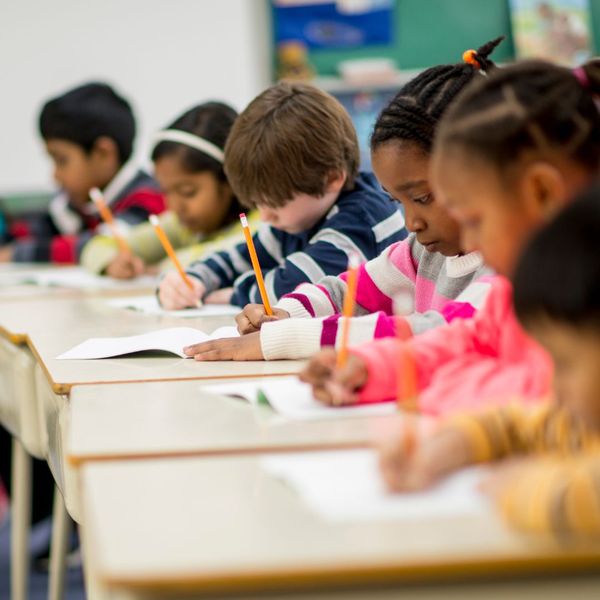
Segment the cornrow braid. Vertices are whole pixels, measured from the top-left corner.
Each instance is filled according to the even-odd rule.
[[[479,71],[487,73],[494,69],[495,65],[488,57],[505,37],[500,37],[483,45],[475,52],[471,51],[474,63],[465,63],[432,67],[424,71],[404,86],[378,117],[371,136],[371,146],[372,152],[382,144],[394,140],[404,140],[416,143],[428,154],[432,150],[434,135],[439,120],[453,100],[472,80],[480,77]]]
[[[594,171],[600,163],[600,115],[594,101],[594,95],[600,93],[600,60],[596,59],[584,64],[577,72],[539,60],[527,61],[497,70],[488,77],[475,81],[460,95],[441,121],[435,146],[444,147],[451,144],[463,146],[476,155],[484,157],[502,169],[512,164],[526,150],[545,152],[559,151]]]

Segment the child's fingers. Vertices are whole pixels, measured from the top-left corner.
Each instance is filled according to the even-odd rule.
[[[238,330],[241,335],[243,335],[255,332],[261,327],[253,323],[252,315],[253,311],[253,307],[258,305],[246,305],[242,311],[235,318]]]
[[[300,380],[313,385],[320,384],[323,379],[330,377],[335,367],[336,357],[336,352],[332,349],[326,349],[319,352],[314,356],[300,373],[299,376]]]
[[[133,276],[137,277],[141,276],[145,271],[145,265],[144,261],[140,258],[132,254],[131,261]]]
[[[190,290],[180,276],[176,273],[169,273],[161,282],[159,288],[159,297],[164,308],[171,310],[181,309],[196,305],[199,297],[195,291]],[[200,285],[199,282],[195,282]]]

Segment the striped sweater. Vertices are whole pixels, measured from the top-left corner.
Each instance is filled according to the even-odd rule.
[[[13,258],[14,262],[47,262],[72,264],[78,262],[84,245],[96,234],[110,231],[102,222],[94,204],[90,200],[82,209],[73,205],[66,193],[60,193],[51,200],[47,212],[23,224],[23,236],[15,240]],[[125,236],[130,228],[144,221],[152,214],[159,214],[165,210],[164,198],[153,178],[132,163],[128,163],[122,167],[103,191],[104,197],[114,215],[116,226]]]
[[[406,317],[413,335],[451,321],[455,317],[469,318],[483,302],[489,288],[489,282],[479,254],[473,253],[465,256],[447,258],[438,253],[430,253],[417,241],[414,233],[405,240],[395,243],[374,259],[363,264],[359,269],[355,314],[350,329],[350,344],[356,344],[377,338],[395,336],[396,326],[393,314],[393,299],[400,291],[409,290],[414,299],[414,312]],[[292,318],[263,324],[260,335],[264,359],[303,358],[311,356],[322,346],[337,345],[340,341],[340,316],[347,287],[347,272],[337,277],[326,277],[317,284],[302,284],[294,292],[283,297],[276,306],[288,312]]]
[[[274,303],[283,295],[292,291],[302,282],[317,282],[327,275],[337,275],[346,269],[349,253],[356,252],[364,261],[374,258],[393,242],[403,239],[406,235],[403,217],[398,210],[398,205],[381,191],[372,175],[362,174],[356,178],[354,189],[342,192],[333,206],[321,221],[310,230],[297,234],[289,234],[263,223],[253,238],[269,298]],[[191,264],[186,273],[201,280],[208,293],[223,288],[234,287],[231,303],[240,306],[261,301],[246,245],[242,243],[227,251],[217,252],[203,260]]]
[[[499,498],[500,508],[505,518],[515,526],[532,531],[600,535],[600,436],[579,422],[563,408],[555,404],[548,403],[533,410],[520,405],[510,405],[473,415],[457,417],[449,421],[445,427],[458,428],[469,442],[473,462],[490,462],[517,455],[531,455],[532,459],[515,471]]]

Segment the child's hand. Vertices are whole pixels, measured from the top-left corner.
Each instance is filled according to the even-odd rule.
[[[143,274],[145,270],[145,265],[142,259],[130,253],[121,252],[113,259],[106,269],[106,275],[116,279],[133,279]]]
[[[205,342],[184,348],[184,353],[198,361],[215,361],[236,360],[240,361],[251,360],[265,360],[261,348],[259,333],[256,332],[252,334],[237,338],[226,338]]]
[[[229,304],[231,300],[233,293],[233,288],[221,288],[223,289],[216,290],[207,295],[204,299],[204,304]]]
[[[0,263],[2,263],[11,262],[13,257],[13,250],[12,246],[8,245],[5,245],[0,247]]]
[[[178,272],[173,271],[167,274],[159,284],[159,299],[162,307],[168,310],[180,310],[189,307],[195,307],[206,292],[204,285],[194,277],[188,277],[192,284],[193,290],[188,287]]]
[[[319,352],[311,359],[299,376],[301,380],[311,385],[313,389],[313,394],[316,399],[324,404],[337,406],[353,404],[358,401],[357,391],[366,383],[368,374],[366,365],[362,358],[349,352],[345,367],[339,370],[336,369],[337,352],[333,349],[327,349]]]
[[[273,308],[273,316],[267,315],[263,304],[249,304],[244,307],[243,311],[236,316],[236,321],[239,333],[244,335],[259,331],[263,323],[290,318],[290,314],[286,311],[277,308]]]
[[[525,470],[535,459],[527,457],[514,457],[516,458],[506,459],[493,466],[491,473],[480,483],[480,490],[494,500],[498,500],[501,496],[511,485],[515,478],[522,474]]]
[[[460,430],[448,428],[437,433],[419,442],[415,442],[411,438],[412,434],[411,430],[403,430],[401,434],[379,444],[379,462],[382,476],[388,488],[394,492],[419,490],[429,487],[450,473],[473,462],[472,455],[468,445],[468,441]]]

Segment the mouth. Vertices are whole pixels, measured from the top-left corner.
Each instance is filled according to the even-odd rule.
[[[437,241],[433,241],[429,242],[421,242],[421,243],[425,248],[427,251],[431,252],[435,252],[439,246],[439,242]]]

